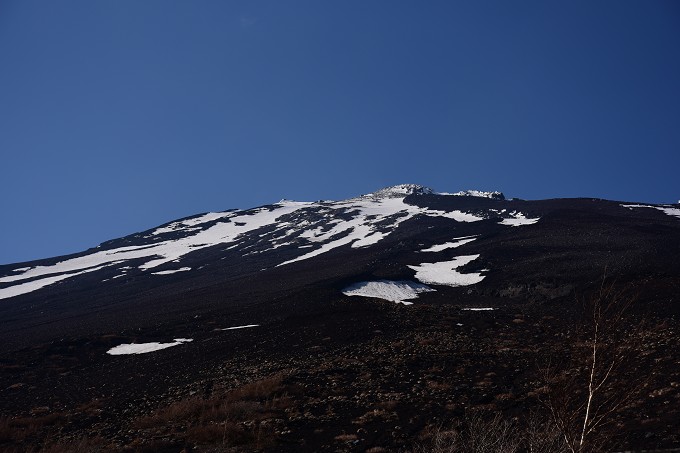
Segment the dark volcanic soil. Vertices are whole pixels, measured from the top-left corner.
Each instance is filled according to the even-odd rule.
[[[405,307],[383,302],[344,298],[315,310],[255,328],[229,331],[211,330],[225,325],[214,320],[194,325],[208,327],[194,337],[194,342],[146,355],[110,357],[104,353],[112,345],[136,339],[132,336],[103,337],[76,342],[58,342],[27,350],[3,362],[3,406],[5,413],[2,442],[7,450],[59,443],[59,448],[101,448],[113,451],[228,451],[231,446],[240,451],[403,451],[425,441],[435,427],[454,425],[471,411],[497,412],[521,424],[531,408],[541,411],[541,366],[550,358],[559,360],[568,349],[569,313],[553,304],[507,302],[494,311],[462,311],[462,300]],[[674,447],[680,440],[680,375],[675,348],[678,334],[674,317],[662,322],[647,313],[648,326],[639,356],[626,370],[651,376],[639,397],[613,418],[622,436],[614,440],[626,449]],[[41,356],[43,361],[26,366],[26,359]],[[632,314],[631,321],[636,324],[639,314]]]

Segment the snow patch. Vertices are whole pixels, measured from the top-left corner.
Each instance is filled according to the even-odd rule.
[[[366,281],[353,284],[345,288],[342,293],[348,296],[358,296],[378,298],[407,305],[413,304],[405,301],[417,298],[420,293],[436,291],[426,285],[409,281],[398,281],[380,280],[378,281]]]
[[[487,307],[472,307],[470,308],[462,308],[463,311],[491,311],[495,310],[495,308]]]
[[[508,214],[512,216],[512,218],[506,218],[501,221],[500,224],[507,225],[515,227],[525,225],[535,224],[541,218],[527,218],[523,213],[514,211]]]
[[[176,338],[170,343],[160,343],[156,342],[144,343],[140,343],[122,344],[112,348],[107,351],[107,354],[112,355],[119,355],[140,354],[152,352],[160,350],[179,345],[184,343],[193,341],[192,339],[180,338]]]
[[[425,215],[433,217],[440,217],[449,218],[454,220],[460,222],[470,223],[479,221],[484,220],[484,218],[476,215],[455,210],[450,212],[433,210],[424,209],[422,213]]]
[[[680,209],[676,208],[664,207],[658,207],[656,208],[664,212],[668,215],[673,216],[680,218]]]
[[[468,273],[464,274],[457,271],[456,269],[465,265],[478,258],[480,255],[476,255],[460,256],[448,261],[433,263],[422,263],[416,266],[409,265],[408,267],[416,271],[415,279],[427,284],[434,284],[452,286],[465,286],[475,284],[480,282],[485,278],[479,273]]]

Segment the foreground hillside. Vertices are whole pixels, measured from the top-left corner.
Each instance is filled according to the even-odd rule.
[[[4,450],[85,451],[388,451],[433,450],[437,444],[454,445],[461,451],[484,451],[480,445],[493,437],[505,451],[566,451],[565,432],[585,451],[680,447],[680,357],[676,351],[680,280],[680,209],[676,206],[647,205],[590,199],[508,200],[498,193],[437,194],[421,186],[403,185],[348,200],[305,203],[286,201],[252,210],[205,214],[172,222],[155,229],[108,242],[81,254],[0,267],[0,408],[0,444]]]

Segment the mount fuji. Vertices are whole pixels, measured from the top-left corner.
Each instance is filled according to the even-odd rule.
[[[512,415],[533,408],[539,385],[531,368],[541,355],[560,354],[561,343],[580,316],[580,302],[607,282],[636,294],[632,315],[661,327],[652,334],[658,347],[645,357],[661,368],[649,397],[628,409],[653,414],[652,419],[635,416],[621,431],[628,448],[680,446],[680,355],[664,343],[676,339],[680,300],[680,205],[647,204],[587,198],[528,201],[476,189],[444,194],[420,185],[402,184],[346,200],[282,201],[250,209],[203,213],[110,241],[76,254],[0,266],[0,399],[4,417],[0,424],[0,444],[9,449],[66,447],[118,451],[232,451],[401,451],[413,447],[437,421],[444,424],[479,406]],[[206,415],[212,400],[241,404],[214,419]],[[167,412],[178,404],[194,405],[201,422]]]

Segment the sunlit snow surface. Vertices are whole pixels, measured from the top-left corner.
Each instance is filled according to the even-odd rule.
[[[410,265],[408,267],[416,271],[415,279],[427,284],[434,284],[452,286],[465,286],[475,284],[480,282],[485,278],[479,273],[459,273],[456,269],[465,265],[478,258],[480,255],[457,256],[453,260],[433,263],[422,263],[416,266]]]
[[[0,288],[0,299],[18,296],[19,295],[29,293],[44,287],[63,280],[79,275],[99,270],[105,266],[97,266],[80,271],[63,274],[32,281],[18,284],[4,288]]]
[[[500,223],[504,225],[514,226],[515,227],[524,225],[528,225],[536,223],[541,218],[527,218],[523,213],[514,211],[508,214],[512,216],[512,218],[507,218],[503,219]]]
[[[435,245],[431,247],[421,250],[421,252],[439,252],[451,248],[456,248],[463,245],[473,241],[477,238],[469,235],[468,237],[454,238],[453,242],[449,242],[442,244]]]
[[[651,208],[659,210],[667,214],[668,215],[680,218],[680,209],[671,207],[659,206],[644,205],[630,204],[625,205],[620,205],[629,209],[638,208]]]
[[[152,352],[160,350],[179,345],[184,343],[193,341],[192,339],[180,338],[176,338],[170,343],[160,343],[156,342],[123,344],[112,348],[107,351],[107,354],[112,355],[121,355],[140,354]]]
[[[676,208],[668,207],[660,207],[656,208],[659,209],[669,215],[674,216],[680,218],[680,209]]]
[[[460,211],[454,211],[448,212],[428,209],[406,204],[402,198],[381,198],[368,195],[357,198],[332,204],[332,208],[338,213],[352,213],[352,219],[345,221],[337,221],[331,229],[325,231],[320,228],[312,229],[304,232],[301,236],[306,238],[311,242],[322,242],[319,248],[303,255],[279,264],[280,266],[314,257],[341,246],[350,244],[354,248],[369,246],[378,242],[386,237],[400,224],[418,215],[450,218],[460,222],[474,222],[484,220],[482,217]],[[377,231],[378,224],[385,231]]]
[[[413,304],[407,300],[418,298],[419,293],[435,291],[434,289],[419,283],[408,281],[395,281],[382,280],[378,281],[369,281],[356,283],[345,288],[342,292],[348,296],[358,296],[378,298],[407,305]]]
[[[80,274],[106,268],[120,269],[119,265],[136,259],[136,270],[160,275],[189,270],[186,266],[175,270],[151,271],[170,262],[178,262],[189,253],[209,247],[224,245],[224,250],[238,249],[240,244],[249,243],[243,255],[260,253],[286,246],[298,252],[298,256],[278,264],[282,266],[317,256],[342,246],[357,248],[370,246],[388,237],[401,223],[418,216],[449,218],[459,222],[476,222],[484,219],[483,214],[479,215],[457,210],[443,211],[410,205],[404,202],[405,197],[414,193],[433,193],[429,189],[413,185],[402,185],[381,190],[372,194],[337,202],[296,202],[284,200],[276,204],[244,211],[240,210],[206,214],[190,219],[174,222],[137,237],[142,244],[97,251],[49,265],[15,269],[8,275],[0,278],[0,284],[14,284],[0,290],[0,299],[25,294]],[[504,224],[516,225],[535,222],[518,213]]]

